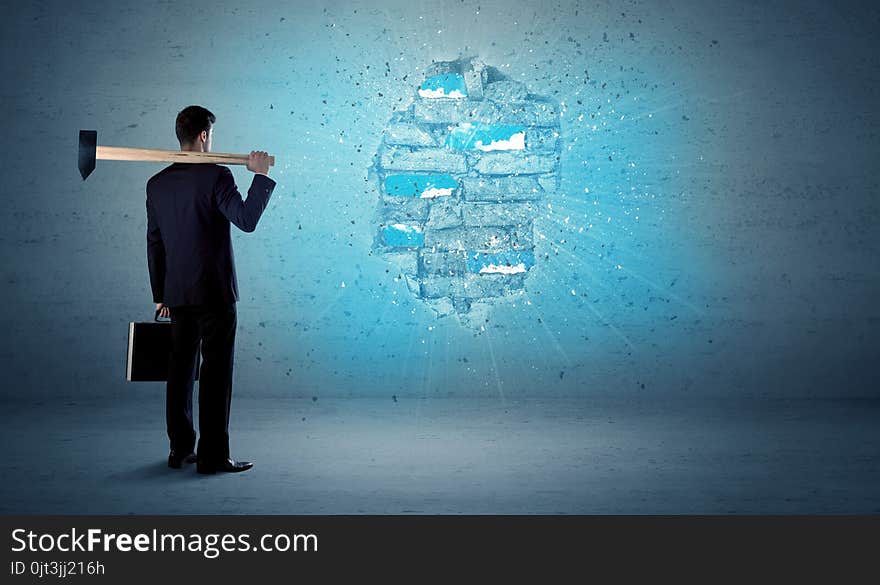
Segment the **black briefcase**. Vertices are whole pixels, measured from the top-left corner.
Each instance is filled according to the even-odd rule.
[[[129,328],[126,375],[126,381],[167,381],[170,351],[171,351],[171,320],[159,321],[159,313],[157,309],[153,322],[129,322]],[[197,350],[195,373],[195,380],[199,379],[200,359],[200,350]]]

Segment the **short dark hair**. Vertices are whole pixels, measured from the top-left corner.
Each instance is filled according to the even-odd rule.
[[[176,119],[175,127],[177,138],[181,145],[186,144],[192,144],[202,131],[209,131],[212,125],[216,120],[215,115],[205,108],[197,105],[190,105],[179,112]]]

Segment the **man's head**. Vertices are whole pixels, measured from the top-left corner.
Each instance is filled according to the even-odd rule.
[[[213,113],[200,106],[192,105],[181,110],[176,119],[176,134],[180,144],[181,150],[188,150],[200,152],[210,152],[212,141],[212,128],[216,119]]]

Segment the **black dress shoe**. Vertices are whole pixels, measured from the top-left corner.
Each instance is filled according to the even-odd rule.
[[[177,451],[172,449],[170,452],[168,459],[168,467],[176,469],[180,469],[184,463],[188,464],[196,462],[196,456],[192,451],[184,455]]]
[[[228,458],[219,462],[211,462],[204,460],[197,460],[197,472],[203,474],[213,474],[217,472],[242,472],[252,468],[254,463],[243,461],[238,461]]]

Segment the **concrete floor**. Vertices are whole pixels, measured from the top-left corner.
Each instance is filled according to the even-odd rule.
[[[624,513],[880,513],[880,400],[610,399],[492,401],[467,399],[348,399],[322,400],[233,399],[232,456],[256,462],[253,471],[237,475],[199,476],[192,465],[181,471],[167,469],[163,395],[122,395],[116,402],[49,404],[5,403],[3,409],[4,480],[0,486],[1,513],[218,514],[504,513]]]

